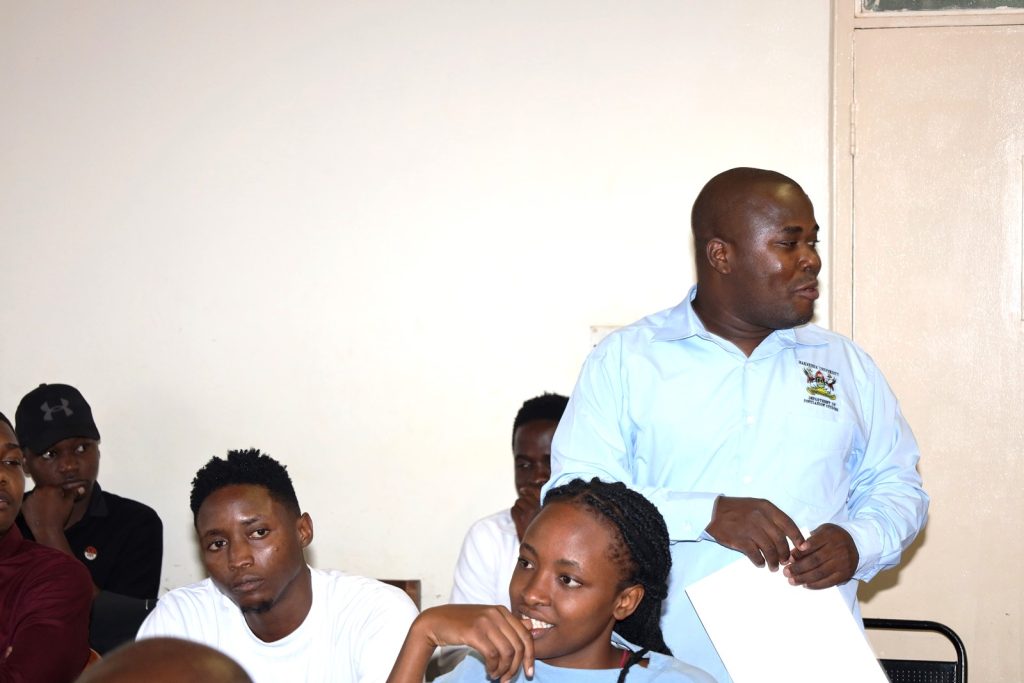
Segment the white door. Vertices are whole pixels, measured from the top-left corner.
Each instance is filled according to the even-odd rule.
[[[853,190],[851,331],[854,338],[876,359],[894,388],[922,447],[921,471],[932,500],[930,523],[901,570],[882,575],[862,592],[866,615],[931,619],[948,623],[965,638],[974,681],[1022,681],[1022,632],[1024,545],[1024,314],[1022,310],[1022,233],[1024,218],[1024,25],[862,29],[854,32]]]

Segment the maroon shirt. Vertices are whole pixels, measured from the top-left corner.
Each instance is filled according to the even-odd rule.
[[[92,581],[85,567],[69,555],[24,539],[15,524],[0,539],[0,683],[70,683],[81,673],[89,657],[89,618],[92,599]],[[4,656],[9,648],[13,648],[8,656]]]

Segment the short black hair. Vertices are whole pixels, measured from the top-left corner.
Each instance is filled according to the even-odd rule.
[[[14,426],[6,416],[2,413],[0,413],[0,422],[2,422],[10,428],[13,433],[14,430]]]
[[[301,511],[293,485],[284,465],[257,449],[229,450],[225,459],[214,456],[199,470],[193,479],[190,503],[194,518],[205,499],[219,489],[232,485],[254,485],[266,488],[270,496],[298,516]]]
[[[558,422],[561,418],[566,408],[569,398],[559,394],[545,392],[541,395],[525,401],[520,408],[515,418],[512,433],[514,443],[514,436],[517,429],[523,424],[534,421],[547,420]]]
[[[556,502],[576,505],[589,510],[608,523],[617,533],[619,540],[611,558],[621,564],[625,578],[624,586],[639,584],[644,587],[644,596],[634,612],[614,626],[614,631],[626,640],[642,648],[630,657],[620,674],[619,683],[623,683],[626,673],[648,650],[671,656],[660,626],[662,603],[668,594],[668,582],[671,565],[670,541],[665,521],[657,507],[642,495],[620,482],[606,483],[595,477],[588,482],[581,479],[576,479],[548,491],[544,501],[544,507]]]

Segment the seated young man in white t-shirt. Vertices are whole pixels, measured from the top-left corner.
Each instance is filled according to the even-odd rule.
[[[467,533],[455,568],[450,603],[498,605],[509,607],[508,585],[518,560],[520,543],[525,530],[540,509],[540,490],[550,477],[551,440],[569,399],[565,396],[546,393],[524,402],[514,420],[512,437],[517,497],[514,505],[475,522]]]
[[[192,483],[191,504],[203,562],[210,579],[168,592],[141,626],[138,637],[174,636],[207,644],[235,659],[257,683],[287,681],[346,683],[384,683],[417,610],[410,599],[400,590],[371,579],[310,568],[302,555],[314,536],[310,515],[301,512],[292,483],[283,465],[256,450],[230,451],[225,459],[214,457],[198,472]]]

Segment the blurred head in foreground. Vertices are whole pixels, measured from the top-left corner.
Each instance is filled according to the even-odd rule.
[[[150,683],[175,683],[189,681],[202,681],[206,683],[252,683],[251,679],[237,663],[226,655],[205,645],[180,639],[162,637],[142,640],[119,647],[97,663],[91,666],[77,679],[77,683],[132,683],[144,680]]]

